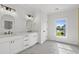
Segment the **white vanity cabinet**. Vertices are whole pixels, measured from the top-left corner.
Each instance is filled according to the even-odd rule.
[[[28,48],[32,46],[38,42],[38,34],[36,33],[31,33],[27,34],[24,38],[24,49]]]
[[[10,53],[9,47],[10,47],[9,41],[5,41],[7,42],[1,42],[0,45],[0,54],[6,54]]]
[[[0,38],[0,40],[3,40],[1,41],[0,42],[0,54],[10,54],[17,53],[23,50],[24,46],[24,44],[23,46],[24,41],[22,36],[14,36],[12,37]]]
[[[29,35],[26,35],[24,38],[24,49],[29,48],[30,47],[29,43],[30,43],[29,39]]]
[[[17,53],[23,50],[23,38],[17,38],[16,40],[16,37],[14,41],[13,39],[10,43],[10,53]]]
[[[38,42],[38,34],[36,33],[26,33],[28,34],[24,34],[23,36],[19,35],[21,36],[15,36],[7,37],[3,38],[5,37],[1,38],[0,39],[0,54],[11,54],[18,53],[23,50],[32,46]]]

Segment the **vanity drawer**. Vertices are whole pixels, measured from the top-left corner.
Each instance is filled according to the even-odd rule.
[[[31,47],[28,45],[30,44],[26,44],[25,46],[24,44],[24,49]]]
[[[30,40],[29,39],[25,39],[24,41],[24,45],[29,44],[30,44]]]
[[[29,41],[24,41],[24,45],[29,44]]]
[[[30,38],[28,37],[24,37],[24,40],[28,40]]]
[[[28,41],[30,39],[24,39],[24,41]]]

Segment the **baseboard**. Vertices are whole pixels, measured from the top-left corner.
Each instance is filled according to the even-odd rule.
[[[71,45],[78,47],[79,47],[79,45],[70,43],[64,42],[62,42],[54,40],[48,40],[46,41],[51,41],[60,43],[64,44]]]

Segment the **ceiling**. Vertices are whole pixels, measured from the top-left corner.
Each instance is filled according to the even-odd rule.
[[[73,9],[79,7],[79,5],[77,4],[9,4],[6,6],[8,6],[12,7],[16,9],[16,8],[20,8],[24,10],[37,11],[42,11],[46,13],[48,13],[60,11],[71,9]],[[5,5],[6,5],[6,4],[5,3]]]

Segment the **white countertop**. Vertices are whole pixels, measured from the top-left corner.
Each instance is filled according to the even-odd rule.
[[[3,35],[5,34],[1,35],[0,36],[0,43],[6,41],[10,41],[16,38],[20,38],[25,36],[29,34],[34,34],[35,33],[36,34],[38,32],[21,32],[23,33],[18,33],[10,35]]]
[[[21,33],[11,34],[2,34],[1,33],[0,38],[10,37],[17,36],[23,36],[24,35],[37,33],[38,32],[19,32]]]

